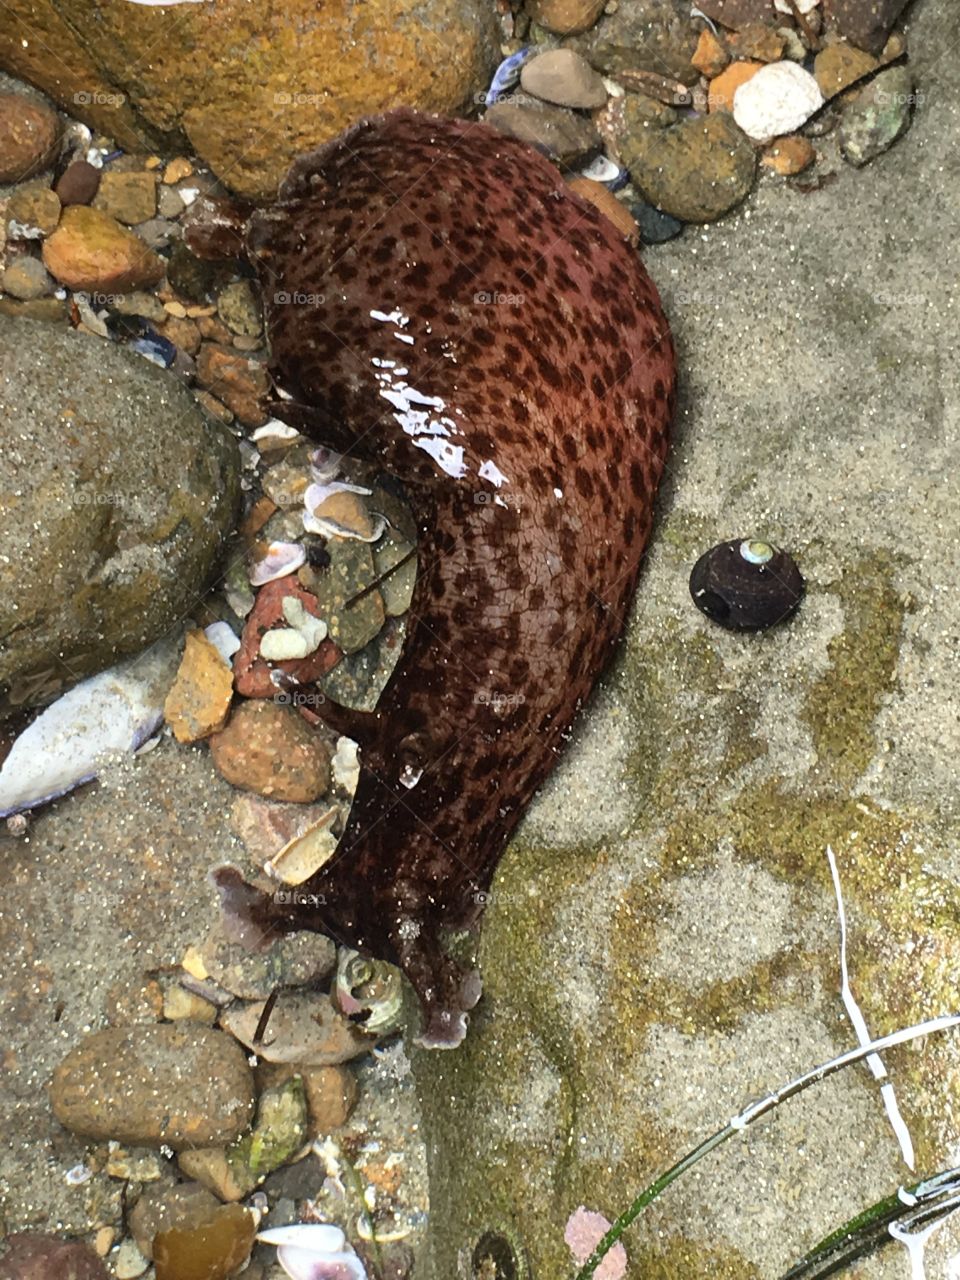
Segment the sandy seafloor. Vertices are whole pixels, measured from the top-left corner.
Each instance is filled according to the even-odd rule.
[[[839,179],[807,195],[768,177],[734,216],[644,253],[674,326],[683,376],[677,435],[661,500],[665,518],[678,505],[695,509],[719,538],[774,525],[808,546],[820,530],[843,531],[911,558],[915,581],[937,584],[929,601],[938,635],[925,670],[909,673],[891,716],[908,798],[956,819],[960,725],[956,662],[960,617],[956,274],[960,211],[960,12],[952,0],[920,0],[910,27],[911,60],[922,96],[911,131],[893,150],[860,172],[838,163]],[[33,821],[26,837],[0,836],[2,958],[0,1160],[7,1226],[83,1231],[105,1182],[70,1188],[63,1178],[85,1147],[52,1122],[44,1089],[55,1063],[86,1031],[102,1025],[108,989],[178,960],[206,931],[215,906],[206,871],[237,852],[228,821],[232,790],[216,773],[204,748],[183,748],[166,737],[157,749],[110,772],[103,782],[54,803]],[[533,810],[529,829],[546,838],[598,823],[613,831],[622,805],[619,760],[628,746],[614,731],[591,735],[589,717],[578,732],[588,745]],[[381,1097],[361,1104],[389,1115],[394,1137],[405,1142],[412,1179],[422,1178],[412,1081],[386,1084],[380,1072]],[[763,458],[764,425],[773,419],[793,424],[792,447],[779,458]],[[656,540],[646,587],[662,601],[685,586],[658,581]],[[905,1256],[890,1261],[889,1276],[907,1275]],[[758,472],[777,485],[760,488]]]

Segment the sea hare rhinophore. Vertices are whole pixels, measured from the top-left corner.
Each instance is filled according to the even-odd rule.
[[[261,277],[278,399],[269,410],[328,446],[375,460],[404,483],[417,518],[419,571],[403,652],[374,714],[345,712],[332,719],[361,744],[361,777],[338,852],[294,895],[262,895],[228,867],[216,873],[228,917],[247,938],[312,928],[403,969],[424,1004],[423,1045],[457,1045],[481,985],[444,952],[440,932],[476,921],[497,861],[526,807],[562,752],[570,726],[608,660],[624,625],[649,531],[674,400],[675,354],[656,290],[637,256],[599,211],[570,192],[558,171],[530,148],[479,123],[438,119],[403,110],[366,122],[294,164],[275,205],[252,218],[247,247]]]

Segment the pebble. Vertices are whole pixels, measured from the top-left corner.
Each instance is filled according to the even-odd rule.
[[[113,1139],[130,1145],[183,1147],[228,1142],[241,1133],[249,1122],[254,1103],[253,1084],[245,1055],[238,1044],[223,1032],[192,1024],[159,1024],[109,1028],[88,1034],[57,1066],[49,1089],[54,1116],[72,1133],[99,1140]]]
[[[786,41],[778,32],[761,23],[750,23],[728,36],[727,43],[733,58],[755,60],[765,63],[774,63],[783,57]]]
[[[116,1280],[135,1280],[145,1272],[150,1264],[148,1260],[141,1252],[133,1239],[125,1239],[120,1245],[111,1259]]]
[[[258,427],[268,421],[260,403],[268,388],[266,369],[262,363],[210,342],[205,342],[200,348],[197,361],[197,379],[201,386],[215,393],[231,410],[243,426]]]
[[[757,161],[753,147],[727,112],[717,112],[704,117],[691,117],[667,129],[640,129],[632,131],[621,143],[623,158],[636,185],[648,203],[682,221],[700,223],[713,221],[740,203],[750,191],[755,177]]]
[[[790,135],[778,139],[765,150],[761,158],[762,164],[783,176],[790,176],[801,172],[814,162],[817,153],[809,140],[800,135]]]
[[[18,188],[8,200],[6,214],[9,239],[40,239],[50,234],[55,230],[61,216],[61,203],[57,196],[48,186],[31,186]]]
[[[112,1140],[108,1145],[109,1154],[104,1169],[108,1176],[119,1180],[146,1183],[157,1181],[163,1177],[164,1171],[160,1156],[153,1152],[135,1149],[130,1151]]]
[[[734,62],[723,72],[711,81],[708,94],[708,111],[733,111],[734,94],[740,86],[750,80],[765,64],[755,61]]]
[[[864,51],[844,42],[839,42],[825,47],[817,54],[814,65],[814,76],[825,99],[834,97],[863,76],[876,68],[879,64],[876,59]]]
[[[736,123],[753,140],[764,142],[799,129],[823,104],[824,98],[813,75],[794,62],[783,61],[764,66],[735,92],[733,113]]]
[[[698,42],[699,32],[690,19],[690,6],[679,0],[620,0],[614,13],[605,15],[589,33],[575,42],[575,46],[596,69],[618,81],[622,71],[641,69],[691,85],[697,80],[698,74],[691,61]]]
[[[102,211],[75,204],[64,209],[59,226],[43,243],[43,259],[47,268],[56,279],[69,288],[121,293],[157,283],[164,275],[164,261],[145,246],[144,241]]]
[[[71,162],[54,185],[54,189],[62,205],[89,205],[98,191],[102,171],[85,160],[79,159]]]
[[[906,0],[831,0],[830,9],[831,19],[837,31],[852,44],[874,55],[880,54],[895,22],[907,4]]]
[[[550,106],[539,108],[521,106],[509,103],[499,103],[488,109],[484,117],[485,123],[534,147],[560,164],[575,167],[590,159],[600,147],[600,137],[592,121],[575,115],[565,108]]]
[[[224,324],[233,334],[250,337],[259,336],[262,331],[262,316],[259,300],[250,281],[245,279],[227,285],[218,295],[217,302],[220,317]]]
[[[915,96],[912,73],[907,67],[898,66],[882,71],[850,101],[845,103],[838,136],[841,152],[845,160],[856,167],[861,167],[889,148],[909,128]]]
[[[367,1052],[374,1042],[338,1011],[328,996],[318,992],[281,992],[273,1008],[263,1042],[253,1043],[263,1009],[263,1002],[229,1008],[222,1016],[222,1025],[243,1044],[269,1062],[322,1066],[342,1064]]]
[[[229,942],[218,923],[211,930],[198,950],[198,956],[206,976],[237,998],[247,1000],[265,1000],[276,986],[290,987],[317,984],[333,972],[336,961],[335,943],[323,935],[304,931],[284,935],[274,941],[269,950],[257,953],[250,952],[240,945]]]
[[[162,304],[154,294],[141,291],[134,291],[111,300],[111,311],[121,315],[132,316],[140,316],[156,324],[162,322],[165,317],[165,312]]]
[[[527,6],[530,17],[539,25],[549,31],[565,36],[581,33],[592,27],[603,11],[607,0],[530,0]]]
[[[0,288],[6,293],[20,300],[33,300],[49,295],[52,291],[54,282],[39,259],[25,254],[11,260],[0,279]]]
[[[44,104],[19,94],[0,92],[0,183],[18,182],[34,174],[51,162],[60,134],[59,120],[55,112]]]
[[[177,300],[164,302],[164,310],[165,314],[178,319],[182,319],[186,318],[186,309],[184,305]]]
[[[756,539],[734,539],[711,548],[698,559],[691,573],[689,587],[696,608],[727,630],[745,631],[766,630],[789,617],[801,602],[804,592],[804,580],[791,557],[770,544]]]
[[[706,27],[701,31],[696,49],[691,58],[692,65],[710,81],[720,75],[730,62],[729,52],[719,38],[710,28]]]
[[[312,803],[327,791],[330,784],[330,750],[322,738],[291,706],[265,700],[242,702],[235,710],[225,728],[210,738],[210,746],[215,766],[224,778],[234,785],[261,795],[287,801]]]
[[[344,654],[352,654],[363,648],[380,632],[385,620],[383,599],[378,590],[372,590],[361,598],[357,598],[364,589],[372,585],[377,576],[370,545],[356,540],[336,537],[329,540],[326,548],[331,561],[326,569],[319,571],[305,565],[299,572],[300,580],[316,598],[318,616],[327,623],[330,638]]]
[[[602,78],[581,55],[571,49],[561,48],[539,54],[522,67],[520,84],[523,90],[550,103],[572,108],[593,109],[604,107],[608,97]]]
[[[255,1078],[259,1088],[274,1087],[297,1075],[302,1080],[308,1107],[309,1140],[315,1140],[320,1136],[328,1134],[343,1126],[349,1118],[357,1102],[359,1091],[356,1077],[346,1065],[320,1066],[307,1066],[300,1064],[260,1062],[255,1071]]]
[[[177,1222],[159,1234],[155,1242],[156,1280],[223,1280],[236,1276],[250,1254],[256,1240],[257,1220],[250,1211],[235,1205],[219,1205],[206,1219],[190,1224]],[[242,1277],[246,1280],[250,1268],[243,1268]]]
[[[631,209],[639,227],[642,244],[656,244],[668,242],[682,233],[684,224],[677,219],[647,204],[637,203]]]
[[[5,1236],[4,1243],[6,1251],[0,1261],[0,1277],[4,1280],[110,1280],[109,1274],[97,1254],[85,1244],[67,1242],[57,1237],[33,1232],[23,1232]]]
[[[324,694],[340,705],[372,712],[396,664],[405,631],[405,619],[390,618],[376,637],[356,653],[344,656],[318,683]]]
[[[198,353],[201,343],[201,337],[196,325],[192,320],[172,315],[166,315],[159,329],[160,334],[173,343],[181,350],[192,356]]]
[[[129,1228],[142,1255],[152,1259],[154,1238],[158,1232],[165,1231],[174,1226],[186,1226],[208,1220],[219,1207],[216,1197],[197,1182],[166,1183],[145,1188],[128,1215]]]
[[[572,190],[599,209],[614,225],[628,243],[635,247],[639,242],[640,232],[636,222],[628,208],[604,185],[581,176],[570,180],[568,184]]]
[[[173,187],[162,185],[157,194],[157,212],[161,217],[172,220],[178,218],[186,206],[178,191]]]
[[[179,230],[175,224],[163,218],[155,217],[137,225],[135,229],[137,234],[146,245],[153,249],[167,249],[179,235]]]
[[[218,1016],[218,1007],[196,993],[188,990],[178,984],[174,984],[164,993],[163,1014],[165,1019],[172,1022],[184,1020],[213,1026]]]
[[[170,161],[165,166],[162,179],[165,184],[171,185],[192,176],[194,172],[192,161],[185,157],[176,157]]]
[[[164,706],[164,715],[178,742],[187,743],[197,741],[223,728],[228,717],[233,694],[233,671],[201,629],[187,632],[183,656],[174,685],[167,696]]]
[[[134,226],[154,218],[157,212],[156,180],[153,174],[146,172],[119,172],[108,170],[102,174],[98,190],[92,205],[125,225]]]

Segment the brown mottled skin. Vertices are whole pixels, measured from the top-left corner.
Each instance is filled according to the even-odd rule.
[[[294,165],[275,206],[253,217],[247,244],[263,285],[275,385],[285,394],[270,410],[332,447],[377,460],[403,482],[417,518],[419,570],[403,653],[374,713],[330,717],[362,744],[360,782],[336,857],[300,889],[321,904],[281,904],[244,885],[234,870],[219,873],[227,911],[264,931],[316,929],[402,967],[425,1007],[424,1044],[458,1044],[480,984],[443,952],[440,931],[474,922],[499,858],[532,796],[560,757],[571,727],[622,631],[650,528],[674,401],[675,355],[657,292],[638,257],[597,210],[570,192],[558,171],[539,154],[481,124],[433,118],[403,110],[366,122]],[[463,475],[451,475],[413,439],[462,447]]]

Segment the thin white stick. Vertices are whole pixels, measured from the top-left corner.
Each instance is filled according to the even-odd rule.
[[[840,925],[840,942],[841,994],[844,1005],[861,1047],[870,1044],[871,1036],[864,1017],[850,988],[846,951],[847,932],[845,912],[838,868],[832,847],[828,845],[826,850],[834,885]],[[888,1081],[881,1088],[881,1096],[890,1122],[901,1149],[904,1161],[912,1171],[915,1167],[915,1155],[911,1136],[898,1106],[893,1084]],[[885,1081],[888,1073],[879,1055],[872,1054],[865,1059],[875,1079]]]

